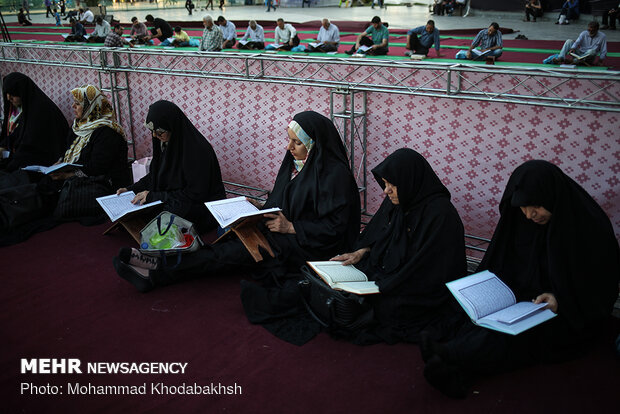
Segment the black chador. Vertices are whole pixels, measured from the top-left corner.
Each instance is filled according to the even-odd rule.
[[[10,150],[10,158],[1,161],[0,169],[10,172],[29,165],[39,165],[48,166],[54,164],[63,154],[68,144],[67,139],[69,127],[66,119],[55,103],[28,77],[21,73],[15,72],[6,76],[3,81],[4,117],[0,139],[0,147]],[[7,99],[7,94],[21,98],[21,108],[15,108]]]
[[[381,293],[372,297],[377,325],[373,330],[377,338],[391,343],[401,340],[417,342],[420,331],[427,325],[438,319],[448,307],[450,295],[444,284],[465,275],[466,269],[463,225],[457,212],[450,200],[450,193],[441,182],[424,157],[410,149],[398,149],[371,171],[381,187],[385,188],[384,180],[397,187],[398,204],[396,206],[387,196],[362,234],[356,246],[371,249],[356,266],[378,285]]]
[[[150,106],[145,125],[153,132],[153,156],[149,173],[139,181],[128,188],[136,193],[148,190],[147,202],[161,200],[164,204],[164,209],[195,223],[202,232],[216,227],[216,223],[203,202],[226,198],[218,161],[212,146],[196,128],[176,104],[166,101],[158,101]],[[154,136],[157,130],[171,132],[170,140],[164,144]]]
[[[428,343],[423,346],[423,356],[428,360],[424,375],[430,382],[448,395],[463,396],[467,393],[467,382],[471,375],[503,371],[528,364],[564,360],[581,354],[593,340],[610,314],[618,294],[618,282],[620,275],[620,257],[618,243],[607,215],[585,190],[553,164],[537,160],[525,162],[512,173],[500,203],[500,219],[489,247],[480,266],[480,270],[490,269],[514,291],[518,301],[529,301],[543,294],[551,294],[557,302],[557,317],[520,334],[513,336],[475,326],[464,318],[455,338],[445,343],[437,344]],[[547,221],[533,215],[529,220],[522,210],[529,206],[542,207],[551,215]]]

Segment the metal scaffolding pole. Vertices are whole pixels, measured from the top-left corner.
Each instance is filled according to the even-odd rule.
[[[347,89],[334,89],[330,91],[330,118],[338,130],[341,135],[345,149],[349,158],[351,170],[356,180],[362,198],[361,203],[362,209],[362,213],[366,213],[367,209],[367,132],[366,127],[367,105],[367,95],[366,91],[359,91]],[[337,105],[336,100],[341,97],[341,104]],[[356,95],[359,95],[358,100],[356,105]]]

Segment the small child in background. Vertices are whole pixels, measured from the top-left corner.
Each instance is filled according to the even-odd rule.
[[[174,35],[173,33],[174,40],[172,41],[172,45],[176,47],[181,47],[190,46],[190,40],[189,36],[186,32],[182,30],[180,26],[176,26],[174,29]]]
[[[60,15],[55,7],[53,10],[53,15],[56,21],[56,26],[62,26],[61,21]]]

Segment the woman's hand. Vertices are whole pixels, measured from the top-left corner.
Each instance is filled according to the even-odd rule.
[[[533,302],[534,304],[547,303],[547,305],[544,309],[549,309],[553,312],[557,314],[558,308],[558,303],[555,297],[552,293],[543,293],[534,299]]]
[[[74,176],[76,172],[54,172],[49,174],[51,179],[56,181],[57,180],[65,180],[70,178]]]
[[[246,200],[259,209],[261,209],[263,208],[263,204],[257,200],[252,198],[246,197]]]
[[[342,254],[336,256],[330,259],[330,261],[341,261],[343,265],[353,265],[358,263],[371,248],[367,247],[358,250],[354,252]]]
[[[268,220],[265,223],[267,227],[271,232],[275,232],[287,234],[296,234],[293,224],[281,213],[283,212],[279,212],[276,214],[271,213],[269,214],[265,214],[265,216]]]
[[[139,192],[134,198],[133,197],[132,204],[136,204],[143,205],[146,201],[149,191],[141,191],[143,192]]]
[[[119,195],[123,193],[128,191],[128,189],[126,188],[120,188],[116,191],[116,195]]]

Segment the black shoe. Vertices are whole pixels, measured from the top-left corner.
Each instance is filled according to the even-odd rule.
[[[352,50],[348,50],[344,52],[349,55],[353,55],[355,52]]]
[[[149,274],[150,271],[146,269],[141,269],[124,263],[117,257],[113,257],[113,264],[116,271],[119,276],[126,280],[142,293],[148,292],[154,288],[154,284]]]
[[[424,376],[428,383],[447,396],[457,399],[465,399],[468,393],[468,387],[462,373],[461,373],[459,369],[446,363],[437,355],[435,355],[429,359],[424,368]]]

